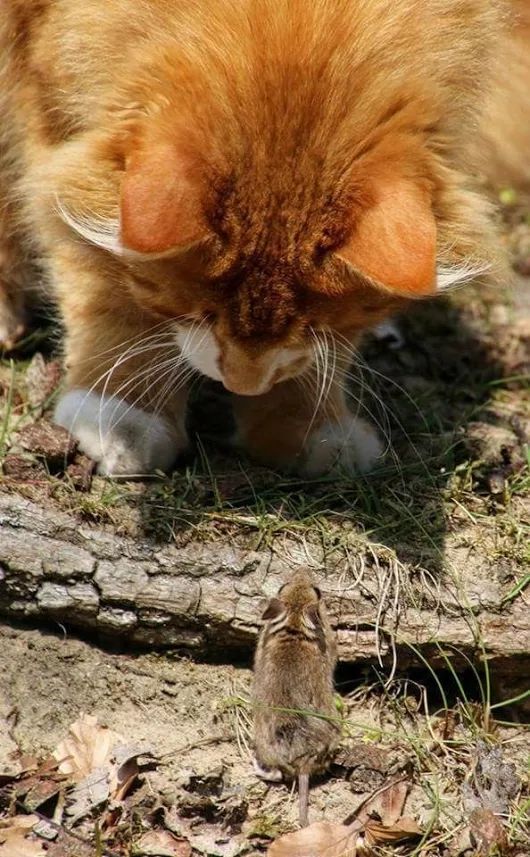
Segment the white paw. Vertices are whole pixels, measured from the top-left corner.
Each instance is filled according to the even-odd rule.
[[[262,765],[254,756],[253,761],[253,765],[254,773],[261,779],[268,782],[280,782],[283,778],[281,771],[275,768],[272,768]]]
[[[331,471],[351,475],[368,471],[383,457],[384,447],[374,428],[367,422],[357,417],[351,416],[338,423],[328,422],[312,433],[308,442],[303,472],[307,477],[317,477]]]
[[[55,411],[55,421],[69,431],[78,442],[81,450],[98,462],[98,472],[104,475],[123,476],[138,476],[150,474],[157,470],[167,471],[187,445],[183,424],[179,427],[173,427],[163,418],[133,406],[121,399],[101,395],[77,388],[67,393],[60,398]]]

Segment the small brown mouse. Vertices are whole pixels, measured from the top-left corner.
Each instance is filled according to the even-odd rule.
[[[300,826],[307,826],[309,776],[325,769],[330,760],[332,751],[338,740],[340,732],[334,698],[333,674],[336,662],[336,642],[319,589],[313,583],[309,571],[300,570],[279,590],[278,595],[270,600],[262,616],[264,626],[259,636],[255,655],[253,695],[254,717],[254,739],[256,771],[262,778],[272,780],[298,778]]]

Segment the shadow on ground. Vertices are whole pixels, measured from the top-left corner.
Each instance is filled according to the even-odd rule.
[[[284,477],[222,453],[199,433],[216,428],[222,435],[230,424],[228,397],[206,384],[196,401],[191,425],[199,434],[196,460],[164,482],[148,485],[141,499],[143,534],[160,542],[187,540],[206,517],[221,537],[233,521],[259,546],[282,530],[300,530],[310,526],[325,533],[328,525],[336,525],[329,533],[331,539],[340,540],[340,529],[354,527],[375,542],[394,550],[401,561],[413,564],[427,562],[431,572],[442,562],[446,525],[445,496],[454,487],[455,471],[464,477],[471,450],[466,441],[466,425],[483,422],[493,424],[499,419],[492,407],[493,394],[510,369],[501,362],[498,345],[489,331],[488,307],[473,299],[463,308],[441,299],[419,307],[398,322],[405,342],[401,348],[392,348],[392,343],[370,340],[364,350],[364,363],[356,368],[357,381],[352,382],[352,408],[377,424],[389,443],[385,461],[374,474],[354,480],[323,479],[310,483]],[[487,489],[487,475],[476,470],[476,487]],[[510,467],[510,450],[500,466]]]

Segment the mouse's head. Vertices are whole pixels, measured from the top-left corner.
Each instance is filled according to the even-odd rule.
[[[262,616],[262,618],[271,633],[287,627],[293,630],[301,632],[306,636],[313,637],[322,629],[323,622],[322,613],[323,605],[320,589],[314,585],[310,573],[305,570],[298,570],[280,589],[277,596],[270,599]]]

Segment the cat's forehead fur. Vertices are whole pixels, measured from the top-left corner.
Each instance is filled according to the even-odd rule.
[[[145,307],[169,317],[221,310],[231,334],[247,339],[283,339],[301,318],[310,326],[355,330],[368,327],[394,308],[395,295],[423,296],[435,288],[435,263],[439,263],[442,284],[462,281],[495,265],[498,246],[490,229],[488,206],[467,187],[466,149],[473,133],[478,90],[486,86],[494,33],[502,25],[503,0],[281,0],[143,1],[106,4],[102,21],[87,4],[33,0],[49,14],[55,37],[47,42],[45,25],[35,70],[47,94],[50,121],[66,136],[85,132],[97,142],[76,163],[87,175],[75,175],[75,136],[72,145],[72,178],[67,178],[68,158],[60,157],[65,183],[63,218],[86,239],[116,254],[170,254],[173,231],[177,250],[205,237],[208,249],[194,266],[194,283],[185,283],[178,259],[157,294],[144,292]],[[357,231],[363,215],[380,197],[408,215],[404,224],[397,217],[387,236],[383,214]],[[55,99],[65,77],[72,80],[60,110],[68,109],[68,126],[63,129]],[[349,269],[325,256],[358,233],[358,242],[342,257]],[[151,179],[142,186],[142,154],[151,155]],[[112,140],[106,173],[100,155],[105,140]],[[388,290],[369,294],[365,283],[380,284]],[[131,163],[136,194],[126,193]],[[146,216],[154,200],[159,209]],[[354,272],[367,275],[359,283]],[[337,296],[333,308],[326,297]]]
[[[220,0],[201,7],[185,1],[169,16],[167,30],[151,53],[147,44],[141,67],[124,86],[123,116],[143,129],[153,144],[175,145],[176,158],[187,162],[185,178],[197,200],[183,197],[182,211],[201,212],[202,228],[220,238],[211,274],[231,297],[240,336],[282,336],[301,310],[302,285],[336,294],[342,288],[340,272],[321,264],[323,250],[341,246],[373,199],[375,189],[401,173],[431,196],[438,218],[438,250],[455,246],[454,236],[447,234],[445,194],[456,193],[440,154],[450,134],[462,134],[472,114],[465,106],[482,82],[484,27],[498,24],[497,4],[480,0],[434,0],[428,4],[414,0],[364,2],[315,0],[254,0],[238,4]],[[462,17],[475,24],[462,32]],[[172,161],[167,161],[167,181],[171,181]],[[194,235],[194,224],[183,232]],[[162,166],[158,182],[165,182]]]

